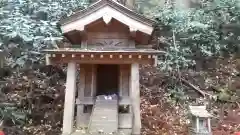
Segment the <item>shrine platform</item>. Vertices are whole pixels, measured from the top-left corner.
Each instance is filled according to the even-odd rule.
[[[118,129],[118,133],[114,134],[110,134],[113,135],[131,135],[132,130],[130,129]],[[82,130],[78,130],[76,131],[70,135],[104,135],[102,134],[93,134],[85,133],[87,132]]]

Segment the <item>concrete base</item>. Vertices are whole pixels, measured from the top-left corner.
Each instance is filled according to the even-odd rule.
[[[111,134],[114,135],[132,135],[132,129],[118,129],[119,132],[116,134]],[[91,135],[87,133],[86,134],[86,130],[76,130],[75,132],[70,135]],[[101,134],[95,134],[97,135],[103,135]],[[63,134],[61,135],[65,135],[67,134]],[[90,134],[93,135],[94,135],[94,134]]]
[[[206,132],[208,131],[202,132],[198,132],[193,129],[189,130],[189,135],[212,135],[212,132]]]

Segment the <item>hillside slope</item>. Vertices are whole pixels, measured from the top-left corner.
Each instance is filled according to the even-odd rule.
[[[206,70],[199,72],[191,70],[185,70],[181,72],[181,77],[185,80],[185,83],[175,78],[176,74],[163,72],[155,68],[149,67],[141,67],[141,99],[142,121],[143,126],[142,133],[144,135],[187,135],[187,125],[189,121],[187,117],[187,106],[193,104],[206,104],[214,117],[213,121],[212,119],[214,135],[230,135],[237,131],[240,131],[240,121],[239,90],[240,86],[238,82],[240,81],[240,63],[238,59],[217,59],[217,60],[208,61],[212,64],[207,64]],[[0,105],[1,113],[5,121],[4,126],[5,132],[10,135],[53,135],[60,134],[61,132],[62,121],[65,84],[65,73],[62,67],[46,66],[40,66],[42,67],[32,70],[23,70],[7,74],[8,76],[3,78],[6,82],[1,84],[1,88]],[[211,100],[207,94],[205,99],[203,99],[203,95],[191,86],[194,86],[214,97]],[[182,91],[173,91],[175,87],[180,88],[180,86],[185,89]],[[14,123],[11,121],[15,119]]]

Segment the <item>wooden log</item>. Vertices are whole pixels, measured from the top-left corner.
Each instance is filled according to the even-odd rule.
[[[140,97],[139,80],[139,65],[138,63],[135,63],[131,64],[131,76],[130,80],[131,92],[130,96],[131,96],[132,107],[133,117],[133,123],[132,134],[135,135],[140,135],[141,131],[141,124],[140,107]]]
[[[64,108],[63,125],[63,134],[69,134],[69,135],[73,132],[74,118],[75,99],[76,89],[76,63],[72,62],[70,62],[69,64],[68,62],[67,77],[66,85],[65,98]]]

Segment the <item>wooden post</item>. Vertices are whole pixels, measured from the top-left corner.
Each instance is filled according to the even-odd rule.
[[[3,53],[1,49],[0,51],[0,68],[3,68],[4,66],[4,62],[5,58]]]
[[[96,88],[96,82],[97,84],[96,80],[97,82],[96,78],[96,74],[97,76],[96,71],[97,67],[96,66],[98,65],[94,64],[92,66],[92,84],[90,85],[92,85],[91,89],[92,93],[91,91],[91,96],[94,97],[96,96],[96,91],[97,93]]]
[[[84,96],[85,82],[85,69],[84,67],[80,65],[80,76],[79,74],[80,81],[78,85],[79,86],[78,89],[78,99],[80,100],[84,100]],[[78,105],[77,108],[77,116],[76,114],[77,118],[76,118],[77,120],[76,121],[77,127],[82,126],[84,125],[80,124],[84,122],[81,120],[83,120],[82,116],[83,118],[82,114],[83,115],[84,106],[82,105]]]
[[[196,117],[196,130],[198,134],[199,131],[199,117]]]
[[[154,67],[157,67],[158,63],[158,57],[154,55],[153,57],[154,61]]]
[[[69,135],[71,134],[73,130],[74,120],[74,113],[75,103],[76,85],[76,63],[72,62],[70,62],[69,64],[68,62],[67,77],[66,83],[65,100],[64,109],[63,126],[63,134],[65,135]]]
[[[2,58],[0,58],[0,68],[3,68],[4,66],[4,59]],[[0,55],[0,57],[1,57],[1,56]]]
[[[210,134],[211,132],[211,119],[209,117],[207,121],[208,121],[208,130]]]
[[[123,81],[123,68],[122,70],[123,66],[121,65],[119,65],[119,96],[122,97],[123,95],[123,85],[122,87]]]
[[[46,61],[46,65],[51,65],[51,60],[50,62],[49,54],[46,54],[45,57]]]
[[[139,64],[137,63],[133,63],[131,66],[131,77],[130,81],[131,91],[130,97],[131,96],[132,107],[133,115],[133,123],[132,134],[135,135],[140,135],[141,133],[141,124],[140,107],[140,97],[139,80]]]

